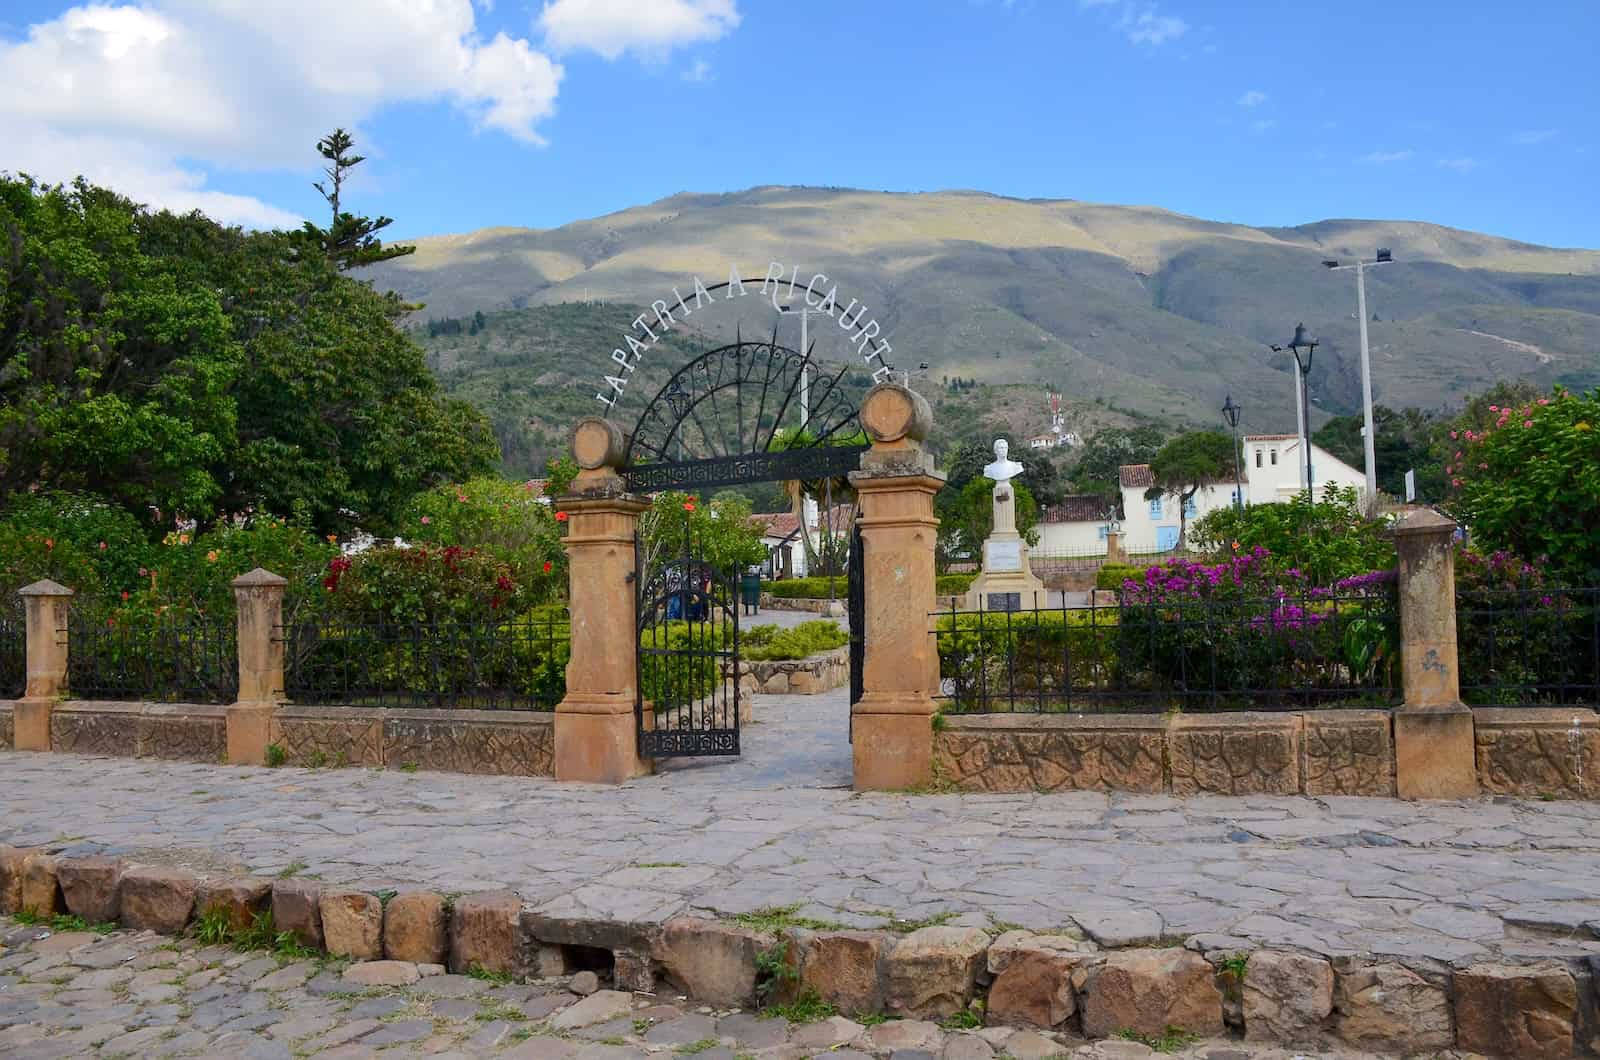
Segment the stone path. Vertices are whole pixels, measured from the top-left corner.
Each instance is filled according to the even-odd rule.
[[[301,874],[371,889],[416,883],[444,893],[510,887],[547,914],[654,922],[686,910],[714,916],[798,904],[802,915],[862,927],[944,916],[969,926],[1078,927],[1109,947],[1188,938],[1207,946],[1254,945],[1465,964],[1600,955],[1600,803],[1495,800],[1412,804],[1387,799],[1270,797],[1181,799],[1130,795],[855,795],[851,791],[843,691],[819,696],[759,697],[742,758],[679,764],[617,790],[515,778],[350,770],[257,769],[137,760],[0,752],[0,844],[65,846],[68,853],[110,852],[134,859],[179,862],[204,871]]]
[[[840,1015],[792,1025],[786,1018],[697,1007],[673,996],[635,996],[604,989],[592,974],[515,985],[440,973],[438,968],[385,962],[356,966],[247,952],[124,930],[105,935],[22,926],[0,916],[0,1056],[20,1060],[89,1056],[116,1057],[225,1056],[239,1060],[497,1056],[522,1060],[678,1060],[800,1060],[814,1056],[834,1060],[989,1060],[998,1055],[1027,1060],[1066,1055],[1078,1060],[1136,1060],[1157,1054],[1133,1040],[1087,1044],[1068,1036],[995,1028],[959,1032],[921,1021],[889,1021],[867,1026]],[[1292,1050],[1215,1040],[1184,1044],[1174,1054],[1196,1060],[1285,1060],[1292,1056],[1359,1060],[1369,1053]],[[411,985],[370,987],[359,981],[371,977]]]

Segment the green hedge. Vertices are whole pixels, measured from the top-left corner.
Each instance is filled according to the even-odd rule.
[[[939,575],[936,580],[936,591],[939,596],[958,595],[968,592],[977,575],[973,573]]]
[[[840,647],[848,643],[848,634],[834,622],[827,620],[812,620],[788,629],[779,629],[775,626],[759,626],[741,634],[741,650],[744,657],[753,660],[787,660],[802,659],[814,654]]]
[[[1102,566],[1096,574],[1095,588],[1105,590],[1120,590],[1127,579],[1142,580],[1148,565],[1116,564],[1107,564]]]
[[[829,598],[829,579],[825,577],[809,577],[762,583],[762,590],[777,598],[824,599]],[[967,592],[975,578],[976,574],[948,574],[938,576],[936,580],[936,591],[938,595],[955,595]],[[844,599],[847,594],[847,578],[842,575],[833,578],[833,596],[837,599]]]
[[[939,618],[935,626],[941,678],[955,710],[981,709],[982,698],[1025,700],[1040,696],[1050,699],[1064,698],[1072,690],[1111,682],[1116,662],[1118,619],[1115,611],[1072,610],[1065,612],[966,612]]]

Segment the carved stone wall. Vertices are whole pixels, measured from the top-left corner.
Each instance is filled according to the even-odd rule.
[[[14,719],[12,707],[8,704],[0,704],[0,749],[11,749],[14,745]]]
[[[345,707],[281,707],[274,715],[271,723],[269,744],[282,748],[288,765],[316,767],[339,767],[348,766],[378,768],[384,767],[383,733],[384,711],[380,709]]]
[[[388,768],[407,767],[461,773],[542,776],[554,775],[553,727],[549,713],[443,710],[387,711],[383,724],[383,755]]]
[[[215,763],[223,757],[226,745],[225,708],[217,705],[187,704],[155,704],[134,702],[69,701],[57,705],[51,716],[51,749],[57,752],[115,756],[149,757]]]
[[[1019,791],[1108,790],[1159,792],[1166,790],[1164,760],[1167,720],[1160,716],[988,715],[946,718],[944,730],[935,734],[936,773],[963,790],[995,792]]]
[[[1476,764],[1479,781],[1485,794],[1586,799],[1600,797],[1600,717],[1587,708],[1474,708]]]
[[[1394,759],[1391,717],[1388,711],[1329,710],[1307,712],[1302,715],[1303,773],[1305,794],[1314,795],[1393,796],[1395,791]]]
[[[1204,793],[1231,795],[1256,794],[1294,794],[1300,792],[1300,716],[1250,712],[1222,714],[1177,716],[1168,732],[1168,749],[1171,773],[1171,792],[1177,796]]]

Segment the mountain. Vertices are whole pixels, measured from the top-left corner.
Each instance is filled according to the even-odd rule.
[[[1367,290],[1375,401],[1393,406],[1444,407],[1502,378],[1583,386],[1600,384],[1600,251],[1550,248],[1420,222],[1329,220],[1287,229],[1209,222],[1152,207],[1015,199],[964,191],[906,194],[816,188],[762,187],[723,195],[686,194],[554,229],[495,228],[417,240],[417,253],[365,271],[369,279],[427,307],[413,320],[448,386],[465,395],[522,388],[532,406],[566,415],[600,410],[593,397],[636,307],[691,286],[693,276],[720,283],[734,262],[745,277],[762,277],[770,260],[800,266],[802,282],[817,270],[871,308],[900,368],[929,364],[923,388],[953,376],[1033,388],[1044,422],[1043,390],[1060,389],[1079,410],[1097,408],[1212,425],[1226,393],[1245,407],[1244,427],[1261,431],[1291,429],[1294,408],[1290,357],[1269,353],[1302,320],[1320,340],[1310,376],[1316,419],[1359,408],[1359,354],[1353,277],[1321,268],[1322,258],[1350,259],[1388,246],[1397,262],[1368,272]],[[675,365],[709,342],[770,332],[777,318],[770,305],[745,297],[675,333],[676,353],[657,354],[613,414],[626,425]],[[818,356],[842,361],[856,357],[844,331],[812,317]],[[478,334],[427,335],[427,319],[465,318],[486,313]],[[799,324],[785,321],[782,340],[797,347]]]

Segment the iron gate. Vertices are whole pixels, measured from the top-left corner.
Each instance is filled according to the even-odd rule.
[[[740,754],[740,692],[738,676],[738,570],[726,570],[704,557],[703,545],[686,526],[677,532],[659,535],[653,546],[661,554],[649,555],[643,538],[636,539],[638,660],[636,715],[639,755],[654,758]]]

